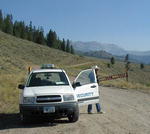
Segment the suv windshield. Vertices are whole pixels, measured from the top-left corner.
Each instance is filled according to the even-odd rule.
[[[42,86],[54,86],[65,85],[69,85],[69,83],[64,72],[40,72],[38,73],[33,73],[31,74],[27,83],[27,87]]]

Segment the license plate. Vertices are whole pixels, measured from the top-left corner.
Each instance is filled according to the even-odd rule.
[[[54,113],[55,111],[55,107],[44,107],[43,112],[46,113]]]

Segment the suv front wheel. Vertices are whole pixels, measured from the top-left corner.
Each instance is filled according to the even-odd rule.
[[[69,122],[74,122],[78,121],[79,117],[79,111],[78,110],[68,115]]]

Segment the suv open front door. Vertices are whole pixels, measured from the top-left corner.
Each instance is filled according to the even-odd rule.
[[[89,69],[81,71],[77,77],[74,82],[75,93],[76,93],[79,105],[84,105],[91,104],[99,102],[99,94],[98,85],[96,77],[95,70],[93,69]]]

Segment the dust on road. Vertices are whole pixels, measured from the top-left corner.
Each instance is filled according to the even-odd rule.
[[[86,111],[87,107],[82,107],[80,110],[80,118],[78,122],[74,123],[70,123],[65,119],[55,121],[54,124],[47,123],[43,123],[23,125],[20,123],[18,114],[6,114],[0,115],[0,134],[47,134],[45,133],[52,134],[106,134],[150,134],[150,94],[148,94],[133,90],[129,90],[112,88],[101,87],[101,102],[103,109],[106,113],[104,114],[96,114],[95,105],[93,108],[93,114],[89,115],[88,115]]]

